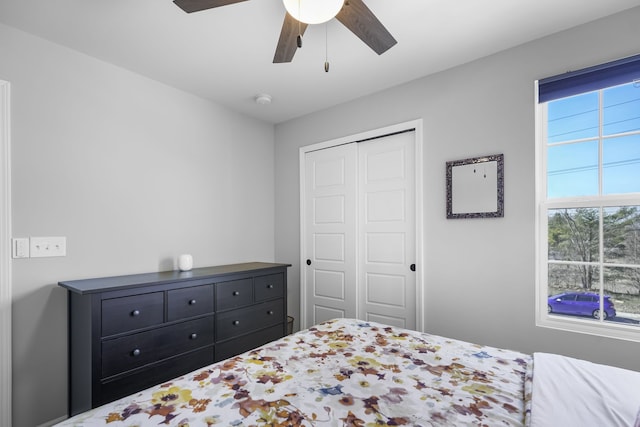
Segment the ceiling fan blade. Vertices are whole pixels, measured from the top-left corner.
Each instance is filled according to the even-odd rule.
[[[286,13],[282,27],[277,47],[273,59],[273,63],[282,63],[291,62],[298,47],[297,40],[298,36],[303,35],[307,27],[307,24],[297,21],[288,13]]]
[[[218,7],[241,2],[248,0],[174,0],[174,3],[183,10],[188,13],[190,13]]]
[[[362,0],[345,0],[344,6],[337,15],[336,18],[373,50],[380,55],[396,44],[397,42],[394,38],[368,7],[364,4]]]

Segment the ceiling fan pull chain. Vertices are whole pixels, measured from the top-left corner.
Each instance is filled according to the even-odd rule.
[[[302,36],[301,27],[301,23],[298,19],[298,33],[299,33],[296,40],[297,42],[297,46],[298,48],[302,48]],[[301,16],[301,5],[300,7],[301,0],[298,0],[298,16]]]
[[[329,71],[328,51],[328,23],[325,23],[325,58],[324,69],[327,74]]]

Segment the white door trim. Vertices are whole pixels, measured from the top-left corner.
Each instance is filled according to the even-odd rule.
[[[0,425],[7,426],[12,425],[12,416],[11,412],[12,406],[11,398],[12,392],[11,306],[12,301],[11,274],[11,184],[10,125],[10,86],[8,82],[0,80],[0,397]]]
[[[424,267],[423,256],[424,252],[423,197],[423,125],[422,118],[385,127],[306,146],[300,147],[299,152],[300,178],[299,177],[300,187],[300,260],[300,326],[302,330],[311,326],[306,324],[307,315],[306,310],[307,285],[304,265],[306,260],[304,250],[306,246],[304,227],[305,198],[304,194],[305,186],[305,155],[309,152],[382,136],[415,128],[415,163],[416,185],[415,191],[416,225],[416,299],[418,303],[416,307],[416,324],[419,331],[424,331],[424,299],[425,295],[424,284]]]

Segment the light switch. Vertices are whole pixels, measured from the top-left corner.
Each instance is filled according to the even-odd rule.
[[[30,237],[30,254],[32,258],[39,257],[59,257],[66,256],[66,237]]]
[[[12,256],[14,259],[21,258],[29,258],[29,238],[13,238],[12,241]]]

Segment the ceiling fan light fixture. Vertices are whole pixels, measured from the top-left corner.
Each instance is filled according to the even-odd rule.
[[[326,22],[335,17],[340,11],[344,3],[344,0],[283,0],[284,5],[288,13],[296,20],[308,24],[318,24]]]

